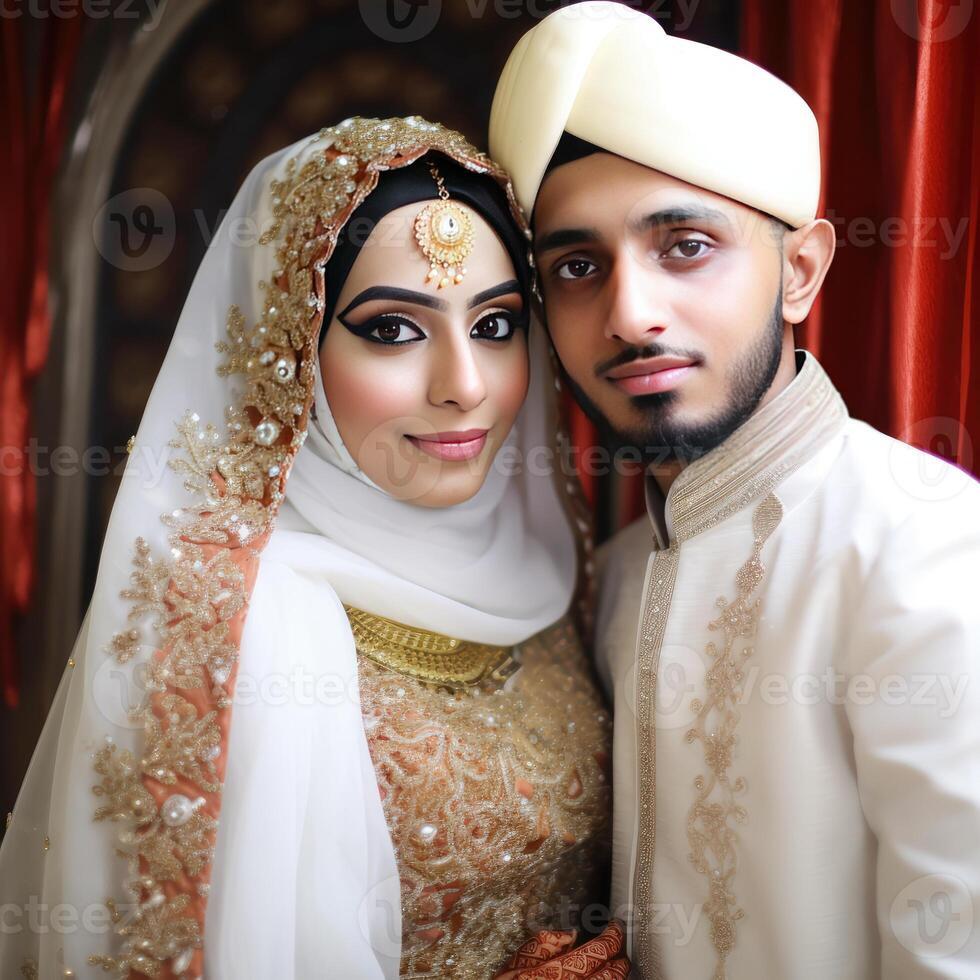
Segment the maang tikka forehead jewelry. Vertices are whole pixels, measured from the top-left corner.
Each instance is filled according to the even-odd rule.
[[[468,270],[462,264],[473,249],[473,227],[469,214],[458,204],[450,200],[444,180],[433,161],[426,161],[436,184],[440,200],[426,204],[417,215],[414,224],[416,240],[430,263],[430,269],[426,278],[427,283],[438,279],[438,287],[442,288],[452,283],[460,283]]]

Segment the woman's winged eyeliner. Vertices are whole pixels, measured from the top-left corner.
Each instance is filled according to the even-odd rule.
[[[336,316],[340,323],[357,336],[387,346],[398,346],[424,339],[424,335],[406,340],[385,340],[370,336],[381,324],[402,323],[423,334],[421,327],[404,313],[388,311],[375,315],[360,323],[351,320],[349,314],[358,307],[372,301],[385,300],[408,303],[443,312],[449,311],[449,303],[425,293],[403,288],[378,285],[363,290]],[[474,295],[467,303],[467,310],[473,309],[496,298],[520,293],[520,286],[517,280],[508,280]],[[523,307],[518,311],[505,309],[487,310],[486,316],[500,315],[510,317],[516,328],[526,328],[527,324]],[[488,340],[509,340],[509,336],[501,338],[481,338]]]

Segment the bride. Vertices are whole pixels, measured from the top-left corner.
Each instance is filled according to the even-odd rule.
[[[347,120],[262,160],[246,178],[197,274],[136,437],[108,527],[94,594],[7,828],[0,855],[0,975],[7,977],[302,978],[487,977],[564,955],[569,976],[626,976],[614,924],[572,963],[569,930],[603,901],[610,801],[606,771],[611,728],[573,623],[577,552],[589,544],[581,500],[558,472],[555,382],[544,336],[532,313],[527,229],[506,175],[455,132],[413,117]]]

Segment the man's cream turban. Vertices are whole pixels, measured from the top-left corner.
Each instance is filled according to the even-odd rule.
[[[498,84],[491,112],[489,139],[490,155],[511,173],[520,204],[530,213],[550,159],[564,131],[623,157],[743,203],[799,227],[815,218],[820,188],[819,128],[810,107],[794,90],[755,64],[716,48],[667,35],[654,19],[619,3],[591,0],[554,11],[523,36],[509,57]]]

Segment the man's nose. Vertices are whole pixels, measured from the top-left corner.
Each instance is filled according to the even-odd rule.
[[[656,341],[667,328],[669,319],[662,292],[655,281],[657,273],[637,260],[635,256],[628,253],[617,258],[606,287],[610,290],[610,299],[606,321],[605,333],[608,338],[633,346],[640,346]]]

